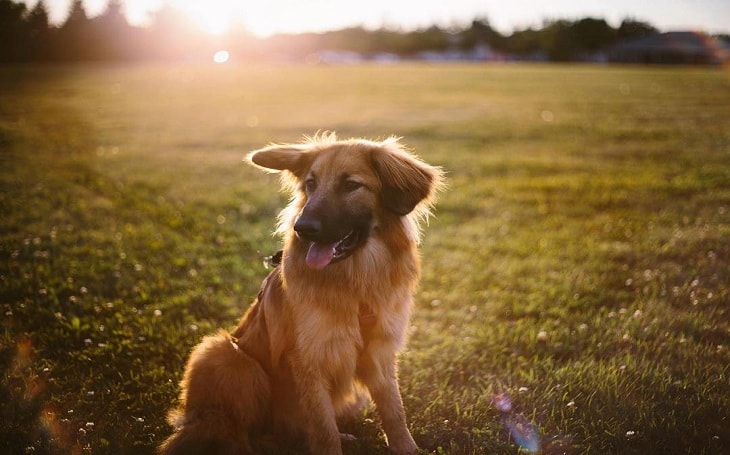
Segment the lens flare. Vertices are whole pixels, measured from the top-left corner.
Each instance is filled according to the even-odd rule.
[[[492,403],[500,413],[503,424],[507,429],[514,440],[520,447],[532,453],[538,452],[540,448],[540,440],[538,428],[523,415],[514,413],[510,396],[505,392],[492,396]]]

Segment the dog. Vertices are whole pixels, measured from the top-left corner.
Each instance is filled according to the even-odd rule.
[[[417,249],[421,222],[426,219],[444,179],[441,168],[430,166],[405,149],[395,137],[380,142],[361,139],[338,140],[334,133],[325,133],[296,144],[272,145],[250,153],[246,160],[265,171],[281,173],[282,186],[293,198],[279,215],[277,232],[284,238],[280,262],[266,278],[258,296],[231,334],[224,331],[204,338],[192,351],[182,380],[178,407],[167,416],[175,432],[158,448],[161,455],[201,453],[230,454],[256,453],[256,437],[265,434],[303,438],[312,454],[342,454],[341,439],[338,422],[359,412],[373,400],[390,450],[397,454],[413,454],[418,448],[409,431],[397,379],[396,353],[404,346],[412,305],[412,295],[419,279],[420,261]]]

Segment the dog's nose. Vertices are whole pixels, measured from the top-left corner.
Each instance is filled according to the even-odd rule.
[[[319,220],[310,218],[300,217],[296,222],[294,226],[294,231],[301,237],[307,239],[311,239],[317,237],[322,231],[322,224]]]

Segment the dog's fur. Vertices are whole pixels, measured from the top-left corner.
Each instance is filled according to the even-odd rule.
[[[370,396],[376,405],[390,450],[398,454],[412,454],[418,449],[406,425],[406,419],[397,382],[396,353],[404,345],[412,303],[412,295],[419,276],[419,221],[426,216],[443,179],[440,169],[428,165],[404,149],[395,138],[379,142],[356,139],[341,141],[330,133],[294,145],[274,145],[248,154],[250,163],[270,171],[282,171],[282,186],[293,194],[291,202],[280,214],[278,231],[284,238],[282,262],[265,281],[260,294],[231,334],[223,332],[204,338],[191,354],[181,385],[180,404],[168,417],[176,431],[160,446],[160,454],[216,453],[227,454],[253,453],[257,434],[302,435],[313,454],[341,454],[341,441],[338,420],[363,408]]]

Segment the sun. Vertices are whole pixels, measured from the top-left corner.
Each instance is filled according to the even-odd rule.
[[[231,27],[234,21],[241,17],[242,11],[241,1],[231,0],[208,0],[204,2],[197,0],[184,0],[176,2],[176,6],[181,10],[194,22],[202,29],[207,32],[216,35],[221,35],[228,31]]]
[[[296,0],[271,0],[263,1],[241,0],[178,0],[173,4],[202,30],[215,35],[221,35],[240,25],[256,36],[269,36],[276,33],[295,33],[304,29],[318,31],[335,28],[356,21],[349,17],[352,12],[343,4],[322,0],[303,2]]]

